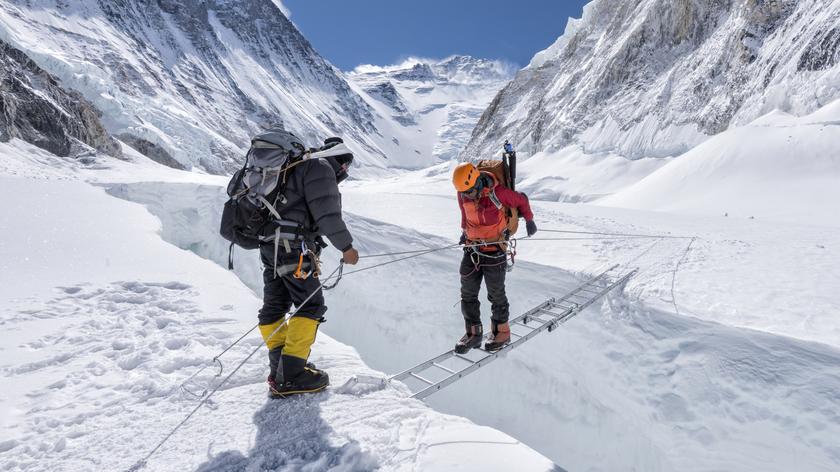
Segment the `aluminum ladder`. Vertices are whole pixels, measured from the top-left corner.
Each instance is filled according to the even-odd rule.
[[[521,345],[545,330],[552,331],[591,305],[617,287],[621,286],[637,272],[633,270],[623,274],[618,270],[620,265],[616,265],[589,279],[559,299],[552,298],[524,313],[509,320],[511,327],[511,342],[497,352],[489,352],[481,348],[472,350],[465,354],[459,354],[451,350],[416,365],[387,379],[385,382],[400,381],[406,384],[412,392],[411,398],[424,399],[483,367]]]

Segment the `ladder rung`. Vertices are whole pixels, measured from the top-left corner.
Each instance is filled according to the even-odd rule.
[[[477,362],[470,359],[458,353],[454,353],[454,356],[470,363],[471,364],[476,364]]]
[[[448,372],[452,374],[454,374],[457,372],[455,371],[435,362],[432,365],[438,368]]]
[[[516,322],[512,322],[511,324],[523,327],[527,329],[532,330],[537,329],[519,321],[514,321]]]
[[[410,372],[410,375],[415,378],[430,385],[434,385],[434,382],[432,382],[418,375],[413,372]]]
[[[602,287],[592,286],[587,286],[579,289],[576,293],[581,293],[579,292],[588,293],[595,295],[601,292],[603,289]]]

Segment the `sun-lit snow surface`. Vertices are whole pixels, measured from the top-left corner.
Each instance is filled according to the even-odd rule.
[[[320,56],[274,3],[266,0],[161,2],[134,0],[125,2],[70,0],[15,0],[0,2],[0,37],[27,53],[39,65],[62,80],[63,86],[80,91],[103,112],[103,123],[113,135],[127,134],[158,144],[184,166],[220,174],[237,166],[249,138],[268,125],[281,123],[316,147],[325,136],[342,135],[359,155],[357,163],[368,176],[392,168],[418,168],[437,162],[431,152],[414,153],[417,130],[410,130],[373,107],[379,103],[345,80],[344,75]]]
[[[254,322],[259,299],[222,267],[161,240],[161,223],[140,206],[113,197],[82,180],[166,180],[213,190],[221,197],[222,187],[207,185],[215,179],[174,171],[149,163],[138,165],[104,159],[88,166],[55,157],[18,141],[0,145],[0,193],[7,204],[0,214],[0,270],[7,275],[0,286],[0,313],[3,389],[0,393],[0,470],[125,470],[147,451],[195,405],[196,399],[178,389],[179,384]],[[338,389],[305,399],[270,401],[265,398],[264,376],[266,372],[262,351],[258,359],[247,364],[226,387],[151,460],[146,470],[372,470],[465,470],[474,466],[486,470],[552,470],[551,462],[502,432],[434,411],[420,402],[406,399],[398,387],[358,396]],[[316,344],[313,360],[329,371],[336,386],[354,374],[377,374],[361,361],[355,350],[322,333]],[[225,356],[226,370],[262,341],[255,334]],[[354,317],[341,301],[352,297],[346,293],[331,296],[331,318]],[[213,379],[209,371],[190,386],[196,391]],[[214,227],[203,234],[204,241],[217,238]],[[194,212],[205,209],[201,200],[191,201]]]
[[[391,117],[416,135],[407,144],[416,147],[415,151],[421,155],[432,155],[441,161],[448,161],[455,158],[467,142],[479,118],[494,96],[513,76],[514,70],[511,65],[501,62],[456,55],[442,60],[411,58],[399,64],[388,66],[361,65],[348,74],[348,78],[378,102],[381,114]]]
[[[431,406],[504,431],[570,470],[835,470],[840,464],[838,447],[840,335],[834,318],[839,242],[833,229],[722,217],[701,218],[535,201],[540,227],[700,235],[679,269],[675,290],[682,316],[674,316],[668,286],[686,240],[662,241],[645,253],[651,241],[520,242],[518,267],[508,277],[513,311],[518,313],[577,284],[570,272],[528,261],[590,271],[603,262],[633,262],[643,269],[623,295],[586,311],[555,333],[542,335],[488,368],[430,398]],[[3,393],[4,423],[0,460],[20,468],[48,468],[53,464],[112,469],[126,466],[194,404],[176,385],[251,323],[258,301],[225,272],[226,245],[216,236],[222,179],[109,160],[86,169],[16,142],[4,146],[3,173],[4,193],[26,197],[35,210],[17,218],[45,228],[37,234],[37,252],[26,237],[3,239],[3,268],[21,275],[2,287],[5,340],[3,374],[15,388]],[[203,413],[151,465],[153,470],[196,468],[220,470],[277,465],[330,464],[348,469],[377,463],[385,470],[469,469],[485,459],[490,470],[544,470],[551,465],[518,444],[500,448],[510,437],[429,410],[389,389],[359,397],[334,391],[313,402],[278,404],[263,399],[263,360],[251,362]],[[459,251],[453,250],[346,277],[328,297],[331,308],[322,332],[354,347],[371,368],[392,373],[449,347],[463,329],[457,307]],[[352,216],[349,221],[363,255],[445,244],[457,235],[457,211],[449,187],[447,165],[387,182],[356,182],[344,189],[346,210],[403,226]],[[329,369],[337,385],[353,373],[370,373],[351,349],[321,335],[315,353],[318,364]],[[249,286],[259,286],[256,255],[239,251],[236,272]],[[113,196],[142,203],[161,223],[136,206],[116,200],[74,179],[95,179]],[[260,339],[251,337],[225,361],[227,369]],[[160,237],[217,264],[161,243]],[[334,267],[337,253],[326,251],[326,266]],[[45,176],[75,181],[32,181]]]
[[[571,269],[593,270],[599,263],[632,262],[642,269],[628,284],[627,295],[598,310],[589,310],[550,336],[538,338],[516,353],[430,401],[434,405],[504,429],[570,470],[834,470],[840,467],[840,453],[835,440],[840,422],[840,371],[840,328],[836,288],[840,282],[840,239],[834,226],[801,225],[736,217],[702,217],[532,201],[541,228],[699,236],[687,254],[688,240],[650,240],[519,241],[518,266],[509,276],[509,290],[516,313],[550,295],[568,290],[563,274],[523,262],[529,261]],[[345,206],[358,214],[454,239],[458,233],[458,211],[450,189],[448,167],[439,168],[378,185],[360,184],[344,191]],[[456,290],[448,290],[437,306],[453,314],[451,323],[458,325]],[[451,278],[457,275],[457,252],[430,265],[446,265]],[[582,237],[586,235],[538,233],[543,238]],[[493,406],[482,406],[475,396],[493,396]],[[401,331],[398,324],[385,332],[390,336]],[[674,316],[676,301],[681,316]]]
[[[756,218],[835,226],[839,224],[840,178],[840,99],[799,118],[776,110],[744,126],[735,127],[708,140],[684,154],[671,159],[628,160],[613,153],[585,154],[579,146],[571,146],[556,152],[542,152],[521,163],[518,170],[519,188],[535,198],[568,202],[593,202],[599,205],[665,211],[676,213]]]
[[[728,215],[739,217],[769,218],[817,224],[840,226],[840,99],[810,115],[795,117],[779,112],[773,112],[746,126],[738,127],[714,137],[668,163],[636,184],[597,202],[602,205],[660,210],[683,213]]]

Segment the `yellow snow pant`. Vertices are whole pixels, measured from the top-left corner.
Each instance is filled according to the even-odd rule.
[[[259,325],[259,329],[270,351],[278,347],[282,347],[282,354],[297,357],[306,360],[309,356],[311,351],[311,347],[315,340],[319,324],[319,321],[304,317],[293,316],[285,325],[282,318],[274,323],[266,325]]]

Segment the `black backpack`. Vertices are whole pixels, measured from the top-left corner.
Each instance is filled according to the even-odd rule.
[[[293,164],[302,158],[306,148],[293,134],[283,130],[270,130],[254,137],[242,168],[234,174],[226,189],[229,199],[224,205],[219,233],[232,244],[228,267],[232,268],[232,250],[234,245],[247,249],[257,249],[266,238],[264,233],[267,225],[282,220],[278,207],[284,204],[283,189],[288,171]]]
[[[284,193],[286,183],[291,170],[306,159],[331,159],[348,166],[353,160],[353,154],[339,137],[328,138],[320,149],[306,149],[294,134],[280,129],[272,129],[254,137],[243,167],[232,176],[227,188],[228,200],[223,207],[219,234],[230,242],[228,268],[233,269],[232,257],[234,245],[247,249],[258,249],[262,243],[275,242],[275,256],[280,240],[295,240],[311,238],[324,248],[324,242],[301,224],[282,219],[283,207],[286,203]],[[336,174],[339,181],[347,176],[345,171]]]

